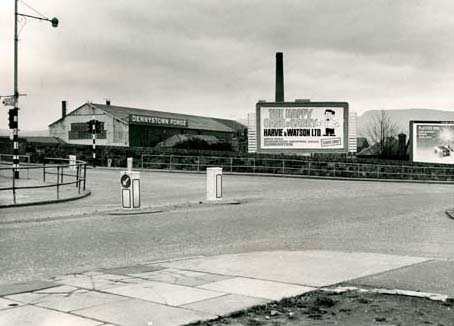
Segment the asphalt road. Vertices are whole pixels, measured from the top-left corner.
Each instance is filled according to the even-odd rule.
[[[142,172],[142,200],[145,206],[164,208],[162,213],[135,215],[110,215],[106,212],[119,207],[119,170],[89,170],[89,186],[93,192],[93,196],[77,201],[51,205],[0,210],[1,219],[15,218],[52,217],[53,221],[34,223],[0,224],[0,283],[37,279],[98,268],[131,265],[137,263],[196,255],[210,255],[265,250],[290,250],[321,249],[374,252],[416,256],[454,258],[454,221],[446,217],[444,210],[454,207],[454,185],[367,182],[224,175],[224,201],[241,200],[240,205],[197,205],[205,196],[205,175],[158,172]]]

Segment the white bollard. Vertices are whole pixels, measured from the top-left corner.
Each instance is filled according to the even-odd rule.
[[[76,169],[76,155],[69,155],[69,165],[70,165],[69,169],[73,171],[77,170]]]
[[[132,171],[133,167],[133,159],[132,157],[128,157],[127,160],[127,171]]]
[[[217,201],[222,200],[222,168],[218,167],[212,167],[206,169],[207,179],[207,201]]]
[[[120,180],[121,186],[121,207],[127,209],[140,208],[141,204],[140,195],[140,173],[136,171],[122,171]]]

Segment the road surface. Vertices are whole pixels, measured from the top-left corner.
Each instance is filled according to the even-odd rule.
[[[88,172],[88,187],[93,191],[93,196],[77,201],[43,206],[0,209],[0,219],[46,217],[55,219],[47,222],[0,224],[0,284],[43,278],[105,267],[114,267],[165,259],[198,255],[209,255],[266,250],[291,250],[322,249],[372,252],[416,256],[454,258],[454,221],[446,217],[444,210],[454,207],[454,185],[446,185],[326,180],[291,178],[224,175],[224,201],[241,200],[240,205],[197,205],[205,196],[205,175],[159,172],[142,172],[142,201],[145,206],[164,208],[162,213],[134,215],[109,215],[107,211],[119,208],[119,171],[95,169]]]

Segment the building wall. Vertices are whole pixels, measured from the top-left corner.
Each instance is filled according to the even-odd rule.
[[[191,129],[183,128],[174,128],[153,126],[137,125],[129,125],[129,140],[130,146],[145,147],[153,147],[162,141],[172,136],[180,134],[195,135],[209,135],[217,137],[219,140],[223,140],[227,142],[232,142],[232,133],[200,130]]]
[[[70,139],[69,134],[71,130],[71,124],[78,123],[85,123],[94,118],[104,123],[105,139],[99,138],[96,139],[96,145],[121,146],[129,146],[129,129],[127,124],[115,118],[96,108],[94,108],[88,105],[85,105],[80,108],[70,113],[63,119],[49,126],[49,136],[58,137],[70,144],[82,144],[88,145],[92,144],[91,134],[87,139]]]

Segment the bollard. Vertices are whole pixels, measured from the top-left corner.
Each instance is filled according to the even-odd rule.
[[[212,167],[206,169],[207,177],[207,201],[217,201],[222,200],[222,168],[218,167]]]
[[[121,186],[121,207],[127,209],[140,208],[141,204],[140,199],[140,173],[136,171],[122,171],[120,180]]]
[[[133,167],[133,159],[132,157],[128,157],[127,160],[127,171],[132,171]]]
[[[69,167],[70,165],[69,169],[72,171],[75,171],[76,169],[76,155],[69,155]]]

